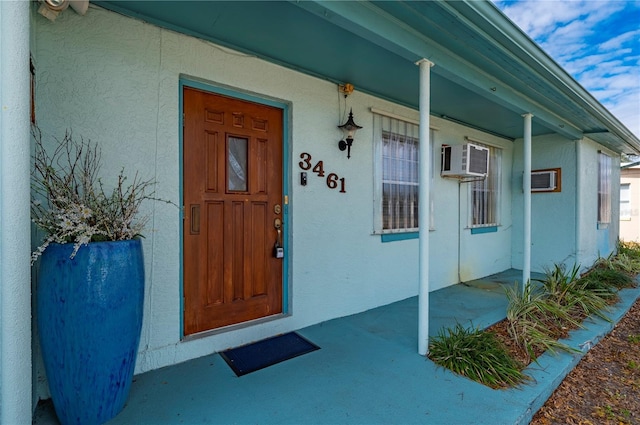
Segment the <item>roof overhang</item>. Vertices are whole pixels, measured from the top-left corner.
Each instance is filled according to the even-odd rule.
[[[425,58],[433,62],[431,85],[431,114],[511,139],[522,138],[523,128],[522,113],[534,114],[532,130],[533,136],[556,133],[571,139],[589,138],[617,152],[640,153],[640,140],[635,136],[489,1],[291,1],[128,1],[102,0],[93,2],[108,9],[170,29],[217,43],[337,83],[350,82],[359,90],[417,109],[419,88],[417,60]]]

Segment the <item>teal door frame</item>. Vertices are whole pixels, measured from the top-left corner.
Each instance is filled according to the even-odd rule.
[[[284,102],[261,97],[226,87],[218,86],[213,83],[205,82],[187,77],[179,77],[179,128],[183,129],[183,87],[188,87],[241,100],[252,102],[281,109],[283,113],[283,188],[283,227],[283,241],[285,256],[283,260],[282,293],[282,314],[287,315],[290,309],[289,291],[290,261],[290,251],[289,230],[291,221],[288,201],[290,190],[290,145],[289,141],[290,105]],[[184,339],[184,296],[183,277],[184,269],[183,246],[184,240],[183,229],[181,225],[180,233],[180,340]],[[180,205],[184,205],[183,198],[183,132],[179,130],[179,173]],[[181,207],[180,223],[183,219],[184,211]]]

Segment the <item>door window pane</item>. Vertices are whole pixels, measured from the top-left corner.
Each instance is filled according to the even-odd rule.
[[[248,161],[247,157],[248,139],[245,138],[229,137],[227,144],[227,190],[231,192],[248,192],[247,181],[247,171]]]

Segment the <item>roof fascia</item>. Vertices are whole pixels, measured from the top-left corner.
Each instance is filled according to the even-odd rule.
[[[548,127],[567,138],[578,139],[582,137],[582,131],[570,122],[534,100],[515,92],[513,88],[469,62],[438,45],[403,22],[369,2],[313,0],[293,3],[338,26],[393,52],[406,59],[414,62],[424,57],[435,64],[434,71],[470,90],[519,114],[531,113]],[[437,3],[443,8],[443,2]]]
[[[512,43],[506,50],[510,53],[517,49],[531,60],[526,62],[532,69],[541,75],[558,90],[563,93],[577,103],[604,125],[608,131],[615,134],[636,151],[640,150],[640,140],[623,124],[612,114],[588,91],[583,87],[552,58],[490,1],[463,1],[447,3],[445,6],[461,12],[464,7],[472,10]],[[501,48],[500,44],[495,46]],[[491,34],[491,39],[495,39]]]
[[[621,169],[626,169],[635,167],[639,165],[640,165],[640,161],[635,161],[621,166]]]

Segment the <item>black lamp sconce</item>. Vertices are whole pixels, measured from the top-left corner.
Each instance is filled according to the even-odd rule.
[[[356,131],[363,128],[354,123],[352,110],[350,110],[349,116],[347,121],[343,125],[338,126],[343,132],[345,136],[345,139],[339,141],[338,146],[341,151],[347,150],[347,158],[350,159],[350,151],[353,141],[353,137]]]
[[[339,141],[338,146],[341,151],[347,150],[347,158],[350,159],[350,150],[354,139],[353,137],[358,129],[363,128],[354,123],[353,116],[352,108],[349,113],[348,120],[343,124],[337,127],[342,130],[344,134],[344,139]],[[354,91],[353,85],[349,83],[346,83],[338,86],[339,92],[344,95],[345,99]],[[346,100],[345,101],[345,111],[346,109]]]

